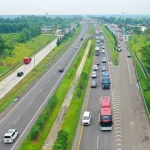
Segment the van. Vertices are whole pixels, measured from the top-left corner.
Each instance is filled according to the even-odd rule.
[[[82,118],[82,125],[90,125],[91,121],[91,113],[89,111],[85,111]]]
[[[6,132],[8,133],[5,133],[4,138],[4,143],[13,143],[14,141],[17,137],[19,133],[18,132],[16,129],[10,129]]]

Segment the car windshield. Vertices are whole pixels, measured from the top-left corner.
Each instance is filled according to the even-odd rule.
[[[83,120],[89,120],[89,116],[83,116]]]
[[[11,136],[4,136],[4,138],[11,138]]]
[[[101,80],[103,81],[102,82],[106,83],[110,83],[110,79],[109,78],[105,78]]]

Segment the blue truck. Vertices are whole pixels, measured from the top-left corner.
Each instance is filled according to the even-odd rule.
[[[110,89],[111,85],[111,82],[109,77],[104,76],[103,78],[102,76],[102,88],[105,89]]]

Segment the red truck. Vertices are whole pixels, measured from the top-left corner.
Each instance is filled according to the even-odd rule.
[[[29,64],[30,63],[32,59],[29,57],[25,57],[23,61],[24,61],[24,64]]]

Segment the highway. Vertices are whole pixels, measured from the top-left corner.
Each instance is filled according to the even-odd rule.
[[[98,87],[95,89],[91,89],[90,91],[87,110],[91,112],[92,117],[91,126],[84,126],[80,133],[78,144],[78,150],[148,150],[150,146],[150,130],[149,126],[148,119],[145,112],[142,99],[140,95],[136,77],[133,63],[131,58],[127,58],[127,52],[128,52],[126,43],[122,42],[121,43],[122,52],[119,53],[119,60],[120,62],[119,66],[113,66],[111,62],[107,62],[107,68],[110,72],[112,85],[110,90],[102,90],[100,85],[101,77],[101,72],[100,68],[97,72],[98,78],[97,76]],[[113,131],[101,131],[99,127],[99,118],[100,104],[99,100],[101,96],[110,96],[112,101],[111,101],[113,116]],[[94,59],[99,59],[100,61],[105,54],[101,54],[101,56],[94,56]],[[105,56],[108,60],[108,51],[106,48],[107,52]],[[101,67],[103,64],[101,62]]]
[[[105,47],[105,52],[103,55],[101,52],[100,56],[94,56],[95,61],[96,60],[100,60],[101,63],[97,72],[97,78],[96,80],[98,84],[97,88],[93,88],[90,90],[90,94],[88,104],[87,110],[89,110],[90,111],[92,116],[91,125],[83,128],[83,132],[81,141],[80,150],[94,150],[98,149],[103,150],[110,150],[116,149],[115,130],[113,129],[112,131],[104,132],[100,131],[99,121],[100,103],[100,97],[103,96],[110,96],[111,98],[111,89],[105,90],[102,89],[101,84],[101,80],[102,76],[101,67],[106,66],[108,72],[109,70],[108,63],[108,57],[107,50]],[[102,63],[102,59],[104,56],[107,60],[107,63]],[[96,44],[100,46],[100,51],[102,50],[100,42],[99,44]],[[106,48],[106,45],[105,46]]]
[[[85,23],[84,27],[79,36],[75,41],[70,47],[61,57],[46,73],[36,84],[32,86],[30,90],[19,100],[9,113],[0,120],[0,150],[18,150],[23,141],[28,134],[34,123],[39,114],[41,114],[41,113],[49,98],[57,87],[67,71],[74,59],[79,49],[75,48],[76,45],[81,46],[82,42],[80,41],[81,37],[86,38],[88,34],[87,35],[88,29],[88,27]],[[7,131],[7,130],[11,128],[16,128],[19,132],[19,136],[13,144],[4,144],[3,141],[3,136]],[[65,69],[64,73],[59,73],[58,70],[60,67],[64,67]]]
[[[33,57],[32,56],[32,61],[27,65],[24,64],[17,69],[3,80],[0,83],[0,100],[3,97],[20,81],[37,65],[38,65],[43,58],[49,53],[50,53],[52,49],[56,47],[57,37],[56,39],[45,47]],[[17,73],[21,71],[23,71],[24,75],[21,77],[17,77]]]

